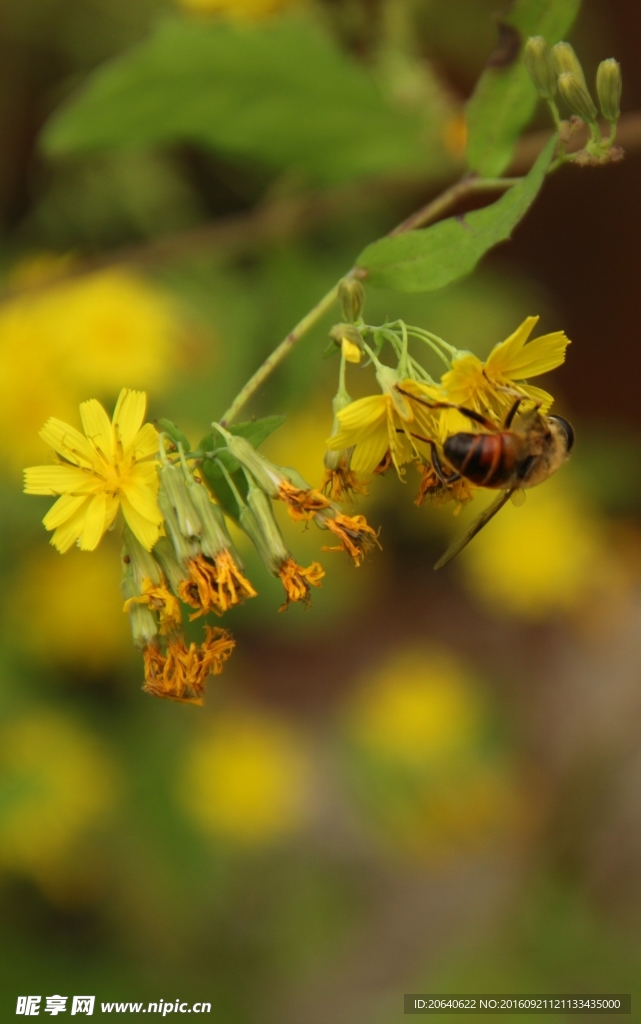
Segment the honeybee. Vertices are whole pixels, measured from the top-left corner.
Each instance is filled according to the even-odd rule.
[[[448,473],[443,467],[434,442],[424,438],[431,445],[433,471],[444,488],[462,478],[479,487],[499,489],[503,492],[470,526],[467,531],[454,541],[433,568],[438,569],[450,562],[500,510],[515,492],[536,486],[546,480],[560,468],[567,459],[574,445],[575,434],[571,424],[561,416],[540,414],[540,404],[524,412],[520,412],[524,398],[518,397],[510,409],[502,427],[498,429],[490,420],[471,410],[446,403],[430,403],[432,408],[456,408],[464,415],[485,429],[488,433],[459,432],[448,437],[443,444],[443,454],[452,471]]]

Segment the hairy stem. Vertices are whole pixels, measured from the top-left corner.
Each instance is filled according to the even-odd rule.
[[[220,421],[223,426],[232,421],[269,376],[291,351],[298,341],[314,326],[336,301],[340,281],[308,312],[272,352],[242,388]],[[489,179],[468,176],[451,186],[438,196],[412,214],[388,233],[390,237],[426,226],[440,218],[464,198],[483,191],[504,191],[519,182],[521,178],[505,178]],[[353,267],[345,277],[365,279],[365,272]]]

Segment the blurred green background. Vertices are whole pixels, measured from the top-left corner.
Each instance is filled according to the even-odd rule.
[[[117,540],[107,537],[95,554],[54,552],[39,522],[49,502],[20,495],[20,470],[45,455],[36,433],[49,414],[76,423],[78,401],[95,396],[110,406],[123,385],[148,391],[151,416],[170,416],[195,442],[263,357],[372,241],[462,172],[462,106],[495,43],[494,0],[328,0],[317,6],[248,0],[4,0],[0,8],[0,265],[0,430],[3,609],[0,672],[0,1000],[8,1020],[19,994],[95,993],[98,1000],[207,1000],[224,1024],[390,1024],[401,1021],[403,992],[631,992],[638,1020],[641,888],[641,354],[638,323],[641,149],[632,144],[624,165],[564,169],[550,181],[510,245],[499,248],[468,281],[425,297],[368,291],[367,321],[403,316],[482,356],[529,315],[540,313],[539,331],[565,329],[573,342],[565,365],[548,383],[579,435],[573,462],[518,509],[508,506],[450,568],[434,576],[431,565],[465,517],[413,504],[417,480],[374,479],[359,509],[381,530],[382,549],[355,571],[339,553],[320,553],[319,534],[283,525],[300,563],[320,558],[328,574],[311,607],[278,615],[279,588],[245,551],[260,597],[228,615],[238,646],[223,676],[210,680],[205,709],[157,701],[141,693],[142,668],[121,609]],[[263,446],[266,454],[319,484],[338,363],[323,359],[331,315],[297,350],[252,403],[252,414],[287,413],[287,423]],[[571,37],[590,76],[601,58],[615,55],[624,65],[624,111],[641,109],[641,9],[625,0],[587,0]],[[72,105],[89,79],[96,106]],[[372,381],[354,371],[352,394],[366,394]]]

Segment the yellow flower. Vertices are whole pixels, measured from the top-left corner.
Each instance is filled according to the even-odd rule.
[[[356,473],[373,473],[389,451],[396,468],[416,457],[417,441],[413,435],[420,437],[434,437],[438,419],[427,407],[411,400],[411,396],[434,401],[439,399],[437,389],[406,379],[395,388],[390,375],[390,385],[386,387],[383,394],[365,397],[349,404],[336,415],[341,429],[327,440],[327,447],[333,451],[354,447],[350,468]]]
[[[13,471],[40,461],[43,453],[37,431],[50,414],[67,422],[86,393],[111,400],[117,395],[123,378],[134,388],[148,387],[159,393],[175,376],[178,344],[182,333],[179,308],[162,292],[137,275],[120,268],[59,280],[74,262],[67,257],[50,257],[45,254],[17,264],[11,275],[11,283],[31,289],[7,300],[0,308],[0,362],[4,370],[0,376],[0,462]],[[24,352],[30,352],[29,374],[24,373]]]
[[[461,566],[469,589],[485,603],[509,615],[537,620],[579,608],[598,592],[609,565],[601,525],[589,508],[564,485],[555,480],[543,487],[530,490],[524,507],[514,508],[509,502],[494,521],[485,528],[461,556]]]
[[[222,14],[234,19],[250,21],[256,21],[272,16],[282,9],[292,6],[292,0],[178,0],[179,6],[190,13],[202,15]]]
[[[85,728],[53,711],[43,710],[3,724],[0,734],[0,769],[3,780],[3,799],[0,814],[0,868],[30,875],[46,887],[57,882],[60,874],[78,869],[74,854],[87,833],[104,822],[115,803],[118,791],[118,779],[109,753]]]
[[[515,391],[524,395],[541,404],[541,410],[544,414],[552,405],[553,397],[543,390],[524,383],[528,378],[546,373],[562,364],[569,340],[563,331],[554,332],[537,338],[525,345],[539,317],[528,317],[510,337],[496,345],[484,363],[476,356],[470,353],[455,359],[451,370],[444,374],[441,385],[449,402],[459,404],[478,412],[501,417],[513,403]]]
[[[76,542],[82,550],[94,550],[105,532],[113,523],[120,504],[129,527],[143,546],[149,551],[158,538],[162,519],[156,500],[158,485],[156,462],[150,461],[157,452],[157,432],[151,423],[142,426],[146,405],[145,393],[122,389],[111,422],[99,402],[93,399],[81,404],[80,410],[85,436],[74,428],[54,418],[49,419],[39,435],[58,455],[56,465],[31,467],[25,470],[25,493],[37,495],[62,495],[42,520],[47,530],[55,530],[51,541],[62,554]]]
[[[178,792],[179,797],[198,824],[218,839],[222,837],[250,847],[268,844],[294,830],[304,819],[309,802],[310,766],[304,738],[285,722],[252,712],[227,710],[217,714],[216,719],[195,743],[187,757]]]
[[[17,567],[17,576],[5,608],[11,634],[25,656],[49,667],[56,665],[83,670],[83,679],[90,673],[105,673],[131,660],[131,647],[122,623],[122,600],[119,592],[120,572],[118,548],[109,539],[95,552],[89,574],[85,556],[77,550],[70,551],[65,559],[60,559],[52,548],[38,549]],[[28,631],[24,629],[24,621],[31,623]]]

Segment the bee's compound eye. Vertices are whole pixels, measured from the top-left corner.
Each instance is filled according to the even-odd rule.
[[[574,445],[575,439],[575,434],[574,429],[568,421],[557,415],[548,417],[558,425],[565,434],[566,442],[566,450],[569,455]]]

